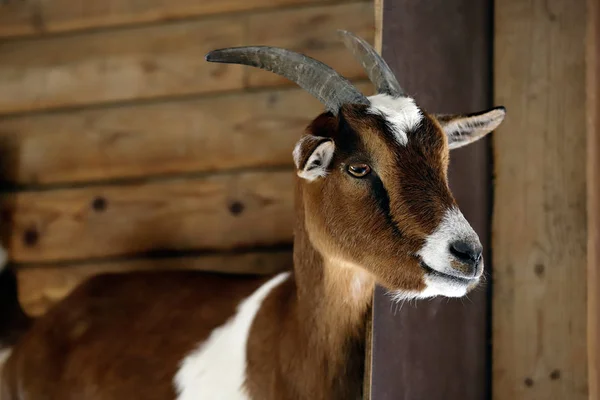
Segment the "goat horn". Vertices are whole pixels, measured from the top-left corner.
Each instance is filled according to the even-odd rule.
[[[361,64],[364,69],[367,73],[371,82],[376,86],[377,93],[384,93],[396,97],[405,96],[405,93],[401,87],[393,73],[387,64],[371,45],[361,38],[347,31],[339,30],[338,32],[347,48],[351,51],[354,56]]]
[[[282,76],[294,82],[321,101],[332,113],[336,114],[343,104],[370,104],[369,100],[345,78],[340,75],[330,67],[310,57],[285,49],[266,46],[251,46],[249,47],[238,47],[215,50],[208,53],[205,58],[208,62],[230,63],[248,65],[263,69]]]

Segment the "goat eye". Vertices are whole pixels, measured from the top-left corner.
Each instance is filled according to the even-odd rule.
[[[368,164],[362,163],[358,163],[360,164],[352,164],[347,167],[347,169],[348,173],[354,176],[359,178],[363,177],[367,175],[371,172],[371,168]]]

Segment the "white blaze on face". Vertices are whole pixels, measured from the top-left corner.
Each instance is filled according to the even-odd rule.
[[[370,102],[369,111],[372,114],[377,114],[382,116],[388,123],[393,132],[397,142],[402,145],[408,144],[408,137],[407,133],[416,130],[419,126],[423,118],[423,114],[411,97],[395,97],[385,94],[379,94],[369,97]]]
[[[452,208],[447,210],[438,228],[430,235],[427,238],[424,245],[417,254],[428,267],[440,273],[439,275],[428,274],[425,279],[427,287],[418,297],[429,297],[440,295],[451,297],[459,297],[465,295],[472,284],[475,284],[481,275],[482,269],[470,284],[465,281],[454,280],[450,277],[461,277],[460,272],[453,268],[452,264],[455,258],[450,251],[451,242],[462,241],[479,245],[479,238],[461,212],[456,208]]]

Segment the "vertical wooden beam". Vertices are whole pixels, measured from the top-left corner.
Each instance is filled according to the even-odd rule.
[[[363,400],[371,400],[372,396],[372,372],[373,350],[373,311],[372,308],[367,319],[365,351],[365,373],[363,385]],[[375,34],[374,47],[381,55],[382,47],[383,11],[383,4],[384,0],[374,0]],[[375,294],[373,294],[373,303],[375,298]]]
[[[377,287],[374,306],[372,399],[443,399],[480,400],[488,397],[489,389],[488,351],[487,292],[484,288],[472,294],[469,299],[455,300],[439,299],[400,306],[391,303],[382,289]],[[484,109],[491,105],[491,0],[433,0],[427,1],[389,0],[384,3],[383,26],[383,55],[395,72],[404,88],[415,97],[418,103],[433,112],[466,112]],[[480,236],[485,248],[489,251],[490,188],[490,162],[489,141],[483,141],[452,153],[450,178],[453,191],[464,213]],[[488,268],[490,264],[488,251],[486,255]]]
[[[587,399],[588,393],[586,342],[586,245],[587,240],[586,187],[586,45],[586,0],[504,0],[495,2],[495,103],[507,106],[508,117],[494,137],[495,167],[495,208],[493,226],[494,282],[493,313],[493,396],[497,400],[540,399]]]
[[[383,32],[383,6],[384,0],[374,0],[375,22],[375,38],[374,45],[376,49],[380,54],[382,50]]]
[[[587,204],[588,220],[588,277],[587,281],[588,299],[587,327],[588,341],[588,366],[589,400],[600,400],[599,384],[600,380],[600,288],[600,132],[600,7],[598,0],[588,0],[587,55],[587,80],[586,84],[587,92],[587,150],[587,184],[588,200]]]

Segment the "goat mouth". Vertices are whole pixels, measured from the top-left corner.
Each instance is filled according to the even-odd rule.
[[[435,270],[425,263],[424,261],[420,260],[420,265],[428,276],[432,276],[437,277],[463,285],[467,285],[467,286],[472,284],[478,280],[478,278],[470,278],[460,277],[453,275],[448,274]]]

